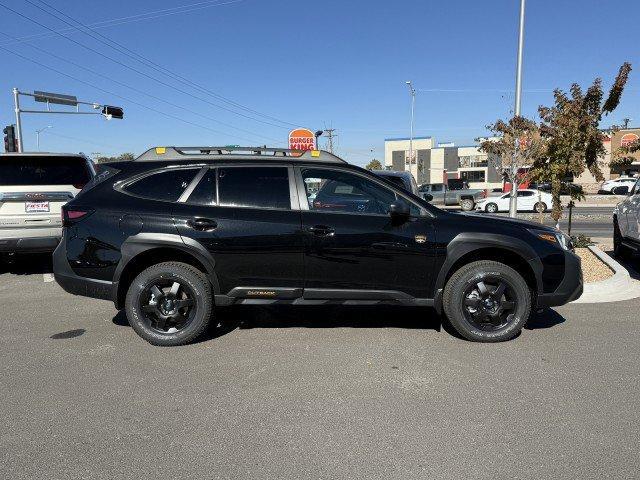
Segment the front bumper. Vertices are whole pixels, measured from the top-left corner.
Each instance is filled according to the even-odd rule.
[[[113,282],[82,277],[74,273],[68,262],[66,252],[66,240],[63,238],[53,253],[53,263],[54,277],[57,283],[66,291],[71,294],[100,299],[115,301],[116,291],[116,286]]]
[[[566,250],[565,255],[565,268],[563,280],[555,291],[551,293],[545,293],[538,295],[537,304],[537,308],[558,306],[566,304],[579,298],[583,292],[583,277],[580,258],[572,252]]]

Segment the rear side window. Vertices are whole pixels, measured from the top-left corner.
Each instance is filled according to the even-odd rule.
[[[188,201],[190,203],[201,205],[215,205],[217,200],[216,187],[216,169],[209,169],[190,195]]]
[[[125,191],[134,195],[151,199],[165,201],[177,201],[198,172],[199,168],[191,169],[175,169],[167,170],[146,176],[124,187]]]
[[[286,209],[291,208],[288,172],[287,167],[219,167],[218,172],[218,203],[222,206],[231,206]]]
[[[407,186],[401,177],[393,176],[386,176],[385,178],[394,184],[406,190]]]
[[[91,173],[85,159],[81,157],[47,156],[37,156],[18,155],[14,156],[0,156],[0,185],[9,186],[69,185],[82,188],[91,180]]]

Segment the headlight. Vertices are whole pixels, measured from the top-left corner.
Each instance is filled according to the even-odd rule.
[[[528,231],[538,238],[545,241],[559,245],[562,249],[567,250],[572,250],[572,245],[571,238],[567,235],[561,232],[551,232],[532,229]]]

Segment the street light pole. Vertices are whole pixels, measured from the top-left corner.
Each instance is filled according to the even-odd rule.
[[[14,105],[14,109],[16,118],[16,130],[17,136],[18,152],[23,153],[23,138],[22,134],[21,113],[19,101],[19,92],[17,88],[13,88]]]
[[[516,79],[514,115],[517,117],[521,115],[522,72],[524,37],[525,11],[525,6],[526,0],[520,0],[519,34],[517,56]],[[515,139],[514,152],[511,168],[511,188],[509,216],[513,218],[517,217],[517,196],[516,177],[518,173],[516,159],[520,145],[520,139]]]
[[[413,144],[414,120],[415,98],[416,92],[412,84],[412,81],[406,81],[405,83],[408,85],[411,98],[411,108],[410,131],[410,146],[409,151],[410,149],[409,172],[411,168],[411,163],[414,157]]]
[[[46,130],[52,128],[51,124],[43,128],[35,130],[36,134],[37,146],[37,151],[40,151],[40,134]]]

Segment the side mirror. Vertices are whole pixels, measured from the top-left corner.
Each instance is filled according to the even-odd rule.
[[[434,196],[428,193],[424,193],[423,196],[424,200],[426,200],[428,202],[432,201]]]
[[[617,195],[628,195],[629,193],[629,187],[627,186],[617,186],[612,189],[612,194]]]
[[[390,204],[389,210],[389,214],[392,219],[403,220],[410,216],[410,209],[408,204],[401,200],[398,200]]]

